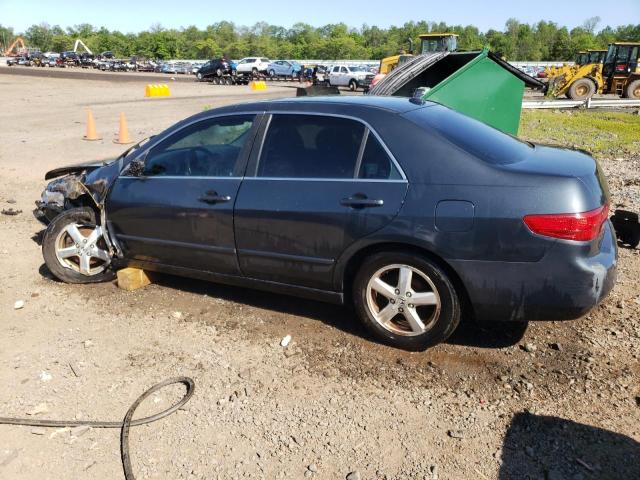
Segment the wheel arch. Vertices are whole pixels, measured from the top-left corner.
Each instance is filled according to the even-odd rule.
[[[338,261],[334,275],[336,286],[344,295],[346,304],[351,301],[351,287],[358,271],[366,259],[379,252],[390,252],[413,253],[425,257],[440,266],[448,275],[460,297],[460,302],[463,314],[473,316],[473,308],[468,291],[461,278],[456,271],[445,259],[422,246],[407,241],[392,240],[394,241],[380,241],[363,246],[353,252],[347,257]]]

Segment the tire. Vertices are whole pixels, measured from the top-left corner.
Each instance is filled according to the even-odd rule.
[[[585,78],[580,78],[572,83],[567,93],[568,97],[573,100],[585,100],[592,97],[596,92],[596,86],[592,80]]]
[[[640,79],[633,81],[629,83],[625,90],[625,98],[640,100]]]
[[[357,81],[352,79],[349,83],[349,87],[350,91],[356,91],[358,87],[358,85]]]
[[[223,73],[223,72],[219,67],[216,71],[216,76],[218,77],[222,77]]]
[[[202,81],[203,80],[203,76],[202,73],[198,72],[196,75],[198,81]]]
[[[367,258],[358,272],[353,283],[353,303],[359,318],[368,330],[380,341],[391,346],[414,351],[423,350],[446,340],[453,332],[459,323],[461,315],[461,303],[457,293],[447,274],[439,265],[423,256],[398,252],[382,252]],[[411,280],[407,292],[402,291],[401,271],[411,273]],[[384,287],[375,287],[376,279],[384,282]],[[419,294],[421,305],[411,303]],[[421,323],[409,323],[408,318],[419,319]],[[385,311],[390,313],[390,317],[385,321]],[[383,296],[380,291],[386,292]]]
[[[214,77],[213,78],[213,84],[218,85],[220,85],[220,78],[216,76]]]
[[[259,72],[257,68],[253,67],[255,68],[252,68],[252,75],[253,77],[257,77],[259,76]]]
[[[101,234],[101,227],[97,226],[95,214],[91,208],[84,207],[66,210],[52,220],[43,235],[42,250],[45,263],[52,274],[57,278],[65,283],[82,284],[108,281],[114,278],[115,274],[110,267],[111,257],[108,253],[105,241]],[[73,255],[77,252],[76,245],[80,245],[80,249],[91,253],[87,258],[88,273],[81,273],[83,263],[80,255]],[[92,233],[98,236],[95,242],[84,246],[80,241],[74,245],[75,240],[91,240]],[[72,249],[71,256],[66,254]],[[77,227],[74,234],[73,226]],[[99,251],[101,256],[95,256]],[[76,239],[71,237],[75,235]]]
[[[271,79],[275,78],[276,75],[274,70],[273,69],[268,72],[269,77],[273,78]]]

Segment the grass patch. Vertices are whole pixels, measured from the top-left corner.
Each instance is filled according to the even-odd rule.
[[[622,112],[583,110],[523,110],[520,124],[519,137],[533,142],[584,149],[601,158],[632,155],[640,155],[640,116],[635,112]]]

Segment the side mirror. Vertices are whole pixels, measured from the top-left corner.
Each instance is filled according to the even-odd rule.
[[[145,166],[144,161],[140,159],[135,159],[130,163],[128,168],[128,172],[127,172],[129,176],[139,177],[143,175]]]

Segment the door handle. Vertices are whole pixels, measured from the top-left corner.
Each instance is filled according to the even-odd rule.
[[[359,209],[364,208],[378,207],[383,205],[384,201],[381,199],[370,199],[360,195],[354,195],[354,196],[342,199],[339,203],[343,206]]]
[[[227,202],[231,201],[231,197],[227,195],[220,195],[215,191],[207,191],[206,194],[198,199],[201,202],[212,204]]]

